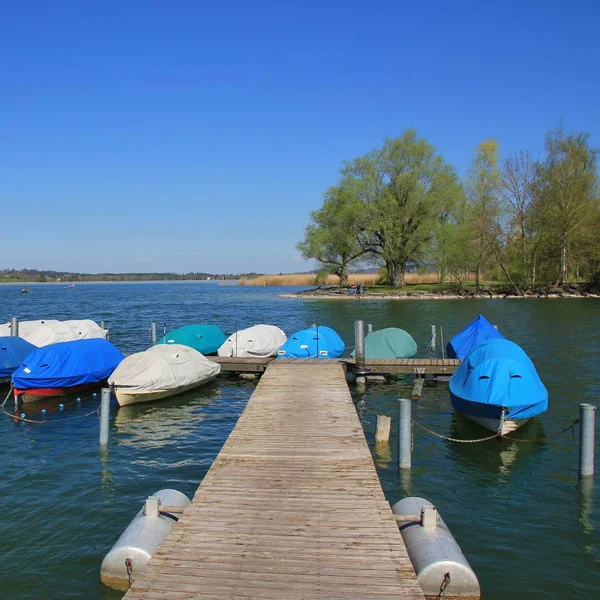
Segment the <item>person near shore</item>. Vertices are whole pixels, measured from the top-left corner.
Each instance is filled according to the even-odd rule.
[[[362,296],[363,294],[363,286],[362,281],[359,281],[357,285],[357,292],[358,296]]]

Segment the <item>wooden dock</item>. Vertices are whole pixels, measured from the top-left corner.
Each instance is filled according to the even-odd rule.
[[[170,600],[254,598],[305,599],[319,598],[422,599],[423,595],[389,505],[386,501],[346,383],[343,365],[321,359],[307,364],[291,363],[281,359],[270,363],[239,421],[176,526],[126,594],[125,599]]]
[[[365,367],[375,375],[397,374],[450,375],[454,373],[460,364],[460,360],[445,358],[410,358],[406,359],[366,359]],[[292,359],[288,358],[262,357],[239,358],[231,357],[211,357],[209,359],[220,364],[223,372],[236,372],[263,373],[269,364],[276,360],[278,364],[299,365],[337,364],[342,366],[345,371],[352,372],[355,366],[355,360],[351,358],[327,359],[318,358]]]

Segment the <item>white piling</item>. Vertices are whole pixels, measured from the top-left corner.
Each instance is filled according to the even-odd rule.
[[[364,372],[365,368],[365,364],[364,321],[358,319],[355,323],[355,363],[356,369],[359,373]]]
[[[373,333],[373,326],[370,322],[367,326],[367,333],[369,334]]]
[[[579,448],[579,479],[593,477],[594,473],[595,430],[595,418],[596,406],[583,402],[580,406],[580,425]]]
[[[101,448],[106,448],[108,444],[109,430],[110,400],[111,392],[110,388],[102,388],[101,393],[100,418],[100,426],[99,443]]]
[[[154,322],[152,322],[151,327],[151,341],[154,346],[157,342],[157,334],[156,323]]]
[[[11,323],[10,327],[11,331],[10,335],[13,336],[18,336],[19,334],[19,321],[17,317],[12,317],[11,319]]]
[[[430,344],[431,350],[435,351],[436,349],[437,335],[436,325],[431,325],[431,331]]]
[[[411,399],[399,399],[399,469],[411,469],[412,424],[411,419]]]
[[[391,424],[391,417],[383,415],[377,415],[377,420],[375,437],[375,441],[379,443],[382,442],[388,442],[390,434]]]

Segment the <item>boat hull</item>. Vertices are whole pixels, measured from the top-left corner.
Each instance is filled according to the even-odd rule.
[[[530,418],[518,419],[505,418],[504,413],[504,409],[500,406],[484,404],[463,399],[451,393],[451,400],[453,408],[464,415],[468,418],[491,432],[498,433],[503,436],[515,431]]]
[[[82,393],[98,387],[102,384],[99,382],[65,388],[50,388],[28,389],[14,389],[15,398],[19,399],[24,403],[37,402],[54,397],[72,395]]]
[[[492,432],[500,434],[502,436],[509,434],[515,431],[530,419],[513,420],[515,419],[489,418],[471,415],[467,413],[462,413],[468,418],[477,424]]]
[[[125,406],[133,404],[149,402],[158,400],[177,395],[206,384],[215,379],[216,375],[192,384],[184,386],[179,386],[171,389],[146,391],[140,390],[129,390],[125,387],[115,387],[114,391],[117,401],[120,406]]]

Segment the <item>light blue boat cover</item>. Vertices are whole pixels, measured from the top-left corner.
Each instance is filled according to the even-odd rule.
[[[454,358],[462,359],[466,356],[479,345],[489,339],[505,339],[483,315],[479,314],[469,325],[451,338],[447,345],[447,357]]]
[[[203,324],[200,325],[193,324],[183,326],[177,329],[168,332],[165,336],[158,340],[157,344],[181,344],[193,348],[204,355],[211,354],[215,354],[227,338],[221,329],[215,325]]]
[[[495,407],[507,407],[506,417],[517,419],[529,418],[548,409],[548,393],[540,379],[532,362],[524,351],[515,343],[505,339],[493,339],[483,343],[465,358],[450,380],[450,391],[453,397],[453,404],[457,409],[470,414],[489,417],[490,413],[486,408]]]
[[[37,349],[28,356],[26,360],[12,375],[12,379],[15,389],[65,388],[92,383],[97,383],[108,378],[124,358],[123,354],[108,341],[103,339],[83,339],[74,341],[56,343]]]
[[[365,357],[368,359],[384,359],[407,358],[414,356],[418,350],[417,344],[412,336],[403,329],[390,327],[374,331],[365,337]],[[355,350],[353,350],[351,356],[355,357]]]
[[[324,326],[319,326],[300,331],[292,335],[278,352],[278,358],[336,358],[341,357],[345,349],[345,344],[339,335],[331,328]]]
[[[5,378],[10,377],[15,370],[20,366],[28,355],[38,348],[24,339],[16,336],[0,337],[0,338],[0,378]]]

